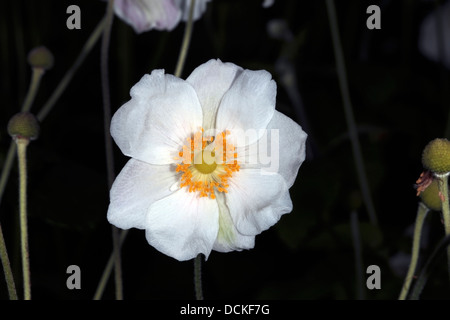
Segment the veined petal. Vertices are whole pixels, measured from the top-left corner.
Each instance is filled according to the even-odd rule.
[[[196,68],[186,80],[189,83],[194,87],[203,110],[203,127],[205,130],[215,128],[217,110],[222,99],[225,93],[228,91],[236,77],[242,72],[242,68],[232,63],[224,63],[218,59],[216,60],[212,59]]]
[[[218,206],[216,201],[206,197],[201,198],[195,193],[190,193],[184,188],[175,192],[171,195],[156,202],[149,209],[146,220],[146,237],[149,243],[159,251],[180,261],[188,260],[195,257],[200,253],[204,254],[207,259],[211,251],[218,233]]]
[[[236,228],[233,222],[228,208],[225,203],[225,198],[223,194],[219,194],[216,199],[217,199],[219,211],[219,229],[217,237],[213,247],[213,250],[221,252],[240,251],[244,249],[250,249],[254,247],[255,241],[255,236],[247,236],[239,233]]]
[[[260,137],[256,135],[250,139],[242,140],[242,135],[248,130],[256,130],[255,132],[259,134],[259,129],[265,129],[272,118],[275,110],[276,96],[276,83],[272,78],[270,73],[264,70],[253,71],[249,70],[243,70],[233,83],[229,90],[224,94],[217,113],[216,128],[219,131],[230,130],[230,138],[235,146],[240,147],[254,142]]]
[[[289,189],[295,181],[299,168],[305,159],[306,151],[306,143],[307,135],[298,124],[291,119],[276,110],[274,115],[269,123],[265,132],[258,141],[253,144],[237,150],[238,156],[237,160],[241,165],[242,168],[258,168],[267,173],[271,172],[280,174],[285,180]]]
[[[165,30],[171,30],[179,23],[181,16],[181,12],[175,4],[173,0],[115,0],[114,5],[114,10],[117,16],[133,27],[136,33],[141,33],[152,29]]]
[[[148,209],[152,203],[165,197],[172,193],[169,188],[179,179],[169,165],[158,166],[149,164],[135,159],[130,159],[116,178],[110,191],[110,204],[108,209],[107,218],[110,223],[122,229],[136,228],[143,229],[146,227],[145,221]]]
[[[178,153],[188,137],[202,125],[202,110],[194,89],[185,81],[170,75],[164,75],[164,70],[154,70],[151,75],[146,75],[132,88],[130,93],[133,98],[116,111],[111,122],[111,134],[118,146],[125,155],[153,164],[169,164],[174,162],[174,158]]]
[[[181,11],[181,18],[184,22],[188,20],[190,7],[191,0],[174,0],[175,3]],[[196,0],[194,9],[193,14],[193,19],[194,21],[200,19],[200,18],[206,10],[207,4],[210,0]]]
[[[288,213],[292,210],[292,203],[286,183],[284,179],[281,175],[274,173],[265,173],[258,169],[244,169],[239,171],[239,175],[234,178],[229,180],[230,184],[226,198],[226,203],[229,209],[231,217],[235,224],[238,231],[242,234],[250,236],[258,234],[272,226],[280,219],[281,215]]]

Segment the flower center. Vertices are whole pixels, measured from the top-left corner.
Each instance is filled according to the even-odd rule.
[[[182,172],[181,178],[180,187],[187,187],[189,192],[197,192],[201,198],[209,196],[211,199],[215,199],[215,192],[221,192],[226,193],[229,186],[228,179],[232,177],[234,172],[238,172],[240,167],[236,159],[237,155],[236,149],[232,144],[228,143],[226,137],[229,133],[228,131],[219,134],[215,136],[204,136],[204,131],[202,128],[192,136],[188,138],[179,155],[175,160],[181,160],[181,164],[177,164],[176,172]]]
[[[213,151],[204,150],[200,152],[199,151],[195,157],[194,155],[194,166],[200,173],[205,174],[209,174],[213,172],[217,167],[217,165],[215,161],[215,152]]]

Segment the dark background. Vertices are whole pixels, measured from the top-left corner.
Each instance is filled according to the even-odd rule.
[[[274,7],[263,9],[261,0],[212,0],[201,20],[195,23],[192,41],[182,77],[186,78],[197,66],[212,58],[234,63],[248,69],[267,69],[278,83],[277,109],[301,124],[309,135],[309,153],[290,192],[294,203],[294,212],[283,216],[279,223],[256,237],[255,248],[246,252],[221,253],[213,252],[203,267],[204,294],[206,299],[397,299],[406,273],[412,241],[411,237],[418,203],[413,184],[422,171],[421,154],[424,146],[432,139],[445,136],[450,102],[449,72],[442,64],[427,60],[418,50],[417,42],[422,19],[438,5],[433,1],[392,0],[378,1],[336,1],[340,32],[346,63],[350,91],[369,183],[378,219],[378,227],[371,223],[361,198],[336,71],[325,1],[275,0]],[[32,299],[91,299],[112,250],[111,227],[107,221],[108,193],[105,162],[100,74],[100,43],[97,43],[54,108],[41,124],[41,136],[28,147],[29,183],[29,229]],[[19,111],[28,88],[31,71],[26,61],[27,53],[36,46],[45,45],[55,55],[55,66],[45,74],[31,112],[37,113],[50,96],[66,71],[73,63],[90,34],[105,13],[106,3],[102,1],[11,0],[3,2],[0,17],[0,166],[4,161],[11,140],[6,131],[8,119]],[[181,22],[173,32],[152,31],[137,35],[129,26],[115,16],[112,32],[109,69],[113,112],[129,99],[129,90],[143,75],[156,68],[174,73],[185,25]],[[125,299],[194,299],[193,261],[179,262],[158,252],[146,243],[144,231],[132,229],[121,250]],[[0,207],[0,218],[20,298],[22,294],[18,211],[18,189],[17,168],[14,164]],[[422,299],[450,298],[446,261],[442,258],[423,291]],[[444,233],[438,212],[432,212],[427,219],[420,264],[424,263]],[[357,213],[361,238],[363,277],[358,277],[350,220],[351,212]],[[293,35],[293,42],[271,38],[267,32],[267,23],[273,19],[284,19]],[[381,30],[368,30],[366,9],[371,3],[381,7]],[[365,286],[369,264],[381,267],[381,290],[368,290]],[[81,30],[68,30],[66,8],[75,3],[81,8]],[[81,290],[68,290],[66,268],[73,264],[81,267]],[[277,68],[280,61],[290,61],[289,69],[298,81],[288,88],[282,85],[284,73]],[[116,174],[128,160],[114,145]],[[110,280],[103,298],[114,299],[114,284]],[[0,298],[8,299],[4,278],[0,275]],[[296,104],[292,97],[301,97],[302,105]],[[362,283],[364,291],[358,291],[358,283]]]

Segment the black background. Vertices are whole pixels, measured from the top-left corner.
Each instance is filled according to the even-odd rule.
[[[350,91],[369,183],[379,222],[378,227],[371,223],[361,198],[336,71],[325,1],[275,0],[275,5],[265,10],[261,0],[212,0],[201,20],[195,22],[193,37],[182,77],[186,78],[194,68],[212,58],[234,63],[248,69],[264,69],[271,72],[278,85],[277,109],[301,124],[308,133],[311,150],[291,190],[294,210],[273,227],[256,237],[256,248],[245,252],[221,253],[213,252],[203,267],[204,295],[208,299],[397,299],[404,279],[412,242],[411,235],[418,203],[413,185],[422,170],[421,153],[426,143],[437,137],[445,137],[450,103],[449,72],[442,64],[427,60],[418,50],[418,37],[422,19],[436,7],[435,1],[336,1],[340,32],[346,63]],[[106,219],[108,199],[104,146],[100,66],[100,43],[96,44],[53,109],[41,124],[41,136],[28,147],[29,183],[29,229],[32,299],[91,299],[112,250],[111,228]],[[9,0],[3,2],[0,17],[0,166],[12,141],[5,130],[9,118],[19,111],[28,88],[31,71],[26,61],[27,53],[36,46],[45,45],[55,55],[55,66],[45,74],[31,112],[37,113],[75,60],[87,38],[105,13],[106,3],[102,1]],[[112,32],[109,69],[113,112],[129,99],[129,90],[144,74],[161,68],[174,73],[185,25],[181,23],[171,32],[154,30],[138,35],[129,26],[115,16]],[[148,244],[143,231],[132,229],[123,245],[122,258],[125,299],[194,299],[193,261],[179,262],[158,252]],[[20,298],[22,294],[18,211],[18,181],[16,164],[11,173],[0,207],[0,218]],[[445,259],[441,259],[439,266],[430,278],[422,295],[423,300],[450,298]],[[444,234],[439,213],[432,212],[426,222],[425,240],[421,253],[421,265]],[[351,212],[357,212],[361,231],[363,292],[359,292],[350,220]],[[294,36],[292,43],[269,37],[266,24],[273,19],[284,19]],[[291,62],[297,82],[289,92],[282,84],[282,75],[275,65],[284,57]],[[365,289],[366,267],[377,264],[381,269],[381,290]],[[381,30],[368,30],[366,9],[371,3],[381,7]],[[66,8],[75,3],[81,8],[81,30],[68,30]],[[81,290],[68,290],[66,267],[73,264],[81,267]],[[114,145],[116,174],[128,160]],[[114,283],[109,281],[103,299],[114,299]],[[0,298],[8,299],[5,281],[0,275]],[[293,101],[290,91],[302,97],[302,110]]]

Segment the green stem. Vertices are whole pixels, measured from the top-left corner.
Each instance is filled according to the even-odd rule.
[[[182,45],[180,51],[178,60],[174,75],[177,77],[180,77],[182,73],[184,66],[191,39],[193,27],[193,14],[196,0],[191,0],[188,20],[186,24],[183,39]]]
[[[413,287],[409,296],[409,300],[418,300],[427,282],[429,277],[437,265],[441,261],[440,258],[443,250],[449,247],[450,241],[450,236],[445,236],[438,244],[435,249],[427,260],[418,277]]]
[[[442,175],[437,175],[435,174],[438,180],[438,187],[442,202],[442,216],[443,214],[445,232],[446,236],[450,236],[450,215],[449,198],[448,179],[449,173]],[[450,247],[448,247],[447,250],[448,264],[448,268],[449,278],[450,280]]]
[[[353,155],[355,161],[357,173],[362,194],[372,224],[378,225],[377,218],[371,195],[361,150],[350,97],[343,53],[342,47],[340,41],[339,31],[336,11],[333,0],[327,0],[326,3],[330,24],[330,28],[333,44],[334,53],[336,61],[336,65],[340,88],[343,101],[343,105],[351,142]]]
[[[0,258],[2,262],[3,267],[5,276],[5,279],[7,284],[10,300],[17,300],[17,294],[14,281],[7,252],[6,244],[5,243],[2,230],[0,225]]]
[[[415,272],[419,256],[420,245],[422,229],[425,219],[429,210],[421,201],[418,206],[415,224],[413,239],[412,252],[411,259],[409,267],[399,298],[399,300],[405,300],[409,291]]]
[[[106,163],[108,183],[108,191],[111,187],[115,178],[114,171],[112,140],[110,133],[111,110],[108,65],[108,53],[111,34],[112,24],[114,16],[114,0],[109,0],[108,2],[105,19],[105,25],[102,38],[101,49],[101,77],[103,101],[104,127],[105,150],[106,156]],[[111,226],[112,230],[114,262],[116,297],[117,300],[123,300],[123,290],[121,264],[120,246],[119,237],[119,231],[115,226]]]
[[[29,258],[28,241],[27,211],[27,201],[26,197],[27,181],[26,151],[29,140],[18,138],[17,140],[16,138],[19,169],[19,196],[20,218],[21,241],[22,263],[23,275],[24,297],[25,300],[31,300],[30,268]]]
[[[2,200],[2,199],[10,173],[12,168],[16,153],[16,143],[12,140],[3,166],[2,174],[0,178],[0,204]]]
[[[102,33],[105,22],[104,18],[97,26],[83,47],[82,50],[74,63],[64,76],[51,96],[37,115],[37,118],[41,123],[51,110],[70,82],[78,68],[79,68],[89,53],[92,49]],[[0,179],[0,204],[2,199],[15,157],[16,153],[16,143],[11,142],[3,167]],[[30,87],[26,99],[29,102],[24,102],[22,109],[28,109],[31,107],[31,103],[34,98],[29,95],[37,90],[37,84],[35,84],[35,89]],[[0,246],[5,247],[5,242],[2,234],[0,237]],[[8,267],[3,264],[3,267],[6,274]]]
[[[194,260],[194,280],[195,292],[196,300],[204,300],[203,295],[202,284],[201,273],[202,255],[198,254],[196,258]]]
[[[73,77],[76,71],[90,52],[102,33],[105,22],[104,18],[97,26],[84,46],[78,57],[70,69],[66,73],[53,93],[37,115],[37,119],[41,122],[43,121],[64,91]],[[16,152],[16,145],[13,141],[9,148],[0,179],[0,204],[5,188],[12,166]],[[24,103],[24,107],[28,105],[28,103]],[[26,99],[31,99],[27,97]]]
[[[94,295],[93,300],[100,300],[105,288],[113,267],[115,257],[114,252],[110,255],[110,257],[106,265],[101,278]],[[128,230],[123,230],[125,231],[121,232],[119,242],[120,246],[122,246],[128,232]]]
[[[356,282],[356,286],[357,298],[359,300],[365,300],[364,284],[363,265],[362,255],[361,240],[359,227],[358,214],[356,210],[351,212],[350,220],[352,235],[353,244],[355,255]]]
[[[98,24],[95,29],[86,42],[77,58],[71,68],[67,71],[55,90],[37,115],[37,119],[41,122],[46,117],[69,84],[73,77],[76,72],[90,52],[102,34],[103,30],[105,26],[105,19],[102,19]]]
[[[26,97],[23,104],[22,108],[22,112],[28,112],[31,108],[33,102],[39,87],[42,76],[45,72],[43,68],[32,68],[32,77],[29,89]]]

